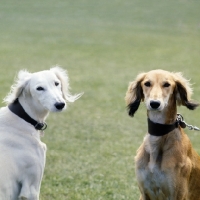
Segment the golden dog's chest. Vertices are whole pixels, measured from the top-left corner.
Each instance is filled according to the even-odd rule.
[[[136,170],[136,174],[139,185],[141,192],[143,192],[148,195],[151,199],[156,200],[164,200],[168,199],[170,193],[170,183],[172,183],[173,182],[166,173],[161,171],[158,166],[154,166],[154,168],[153,169],[148,166],[146,168],[138,169]],[[141,189],[142,187],[142,191]]]

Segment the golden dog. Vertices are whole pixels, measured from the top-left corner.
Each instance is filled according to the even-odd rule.
[[[200,157],[192,147],[190,140],[183,130],[187,124],[183,120],[182,116],[177,115],[177,105],[181,105],[186,106],[189,110],[194,110],[199,104],[192,102],[191,99],[192,90],[189,81],[184,78],[181,73],[172,73],[162,70],[153,70],[147,73],[142,73],[137,76],[135,81],[131,82],[128,88],[125,99],[128,107],[129,115],[132,117],[139,107],[141,101],[144,101],[147,109],[148,123],[148,133],[145,137],[143,142],[139,148],[135,157],[136,171],[136,176],[141,194],[140,200],[200,200]]]

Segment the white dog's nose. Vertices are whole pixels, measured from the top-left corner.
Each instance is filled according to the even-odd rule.
[[[65,104],[66,103],[56,103],[54,104],[55,106],[58,110],[62,110],[64,108]]]

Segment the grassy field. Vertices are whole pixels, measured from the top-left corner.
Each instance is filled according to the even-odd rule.
[[[49,68],[57,64],[68,70],[72,94],[84,91],[85,95],[75,103],[70,105],[67,111],[57,114],[51,114],[47,120],[48,127],[42,140],[47,144],[48,149],[46,166],[41,189],[41,200],[137,200],[139,196],[134,170],[134,158],[137,149],[141,143],[147,129],[146,122],[146,112],[143,104],[133,119],[127,116],[124,98],[129,81],[132,81],[139,72],[160,68],[171,71],[180,71],[193,82],[194,94],[193,98],[200,101],[200,81],[199,77],[200,67],[200,1],[194,0],[190,1],[184,0],[173,1],[125,0],[127,1],[113,0],[108,1],[76,0],[70,0],[64,1],[60,0],[26,1],[2,0],[0,8],[0,64],[0,83],[1,87],[0,94],[1,100],[7,93],[18,70],[25,68],[32,72]],[[192,112],[180,107],[179,111],[184,115],[187,122],[200,127],[200,110]],[[200,153],[200,133],[186,130],[196,150]]]

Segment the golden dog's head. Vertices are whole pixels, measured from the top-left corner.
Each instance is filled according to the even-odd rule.
[[[170,101],[174,99],[175,104],[180,105],[186,106],[189,110],[194,110],[199,104],[192,102],[191,99],[192,89],[188,80],[183,77],[181,73],[174,73],[162,70],[153,70],[146,73],[141,73],[136,77],[135,81],[131,82],[128,88],[125,98],[129,113],[130,116],[134,116],[134,112],[135,113],[139,107],[141,101],[144,101],[147,108],[147,110],[162,111],[168,106]]]

